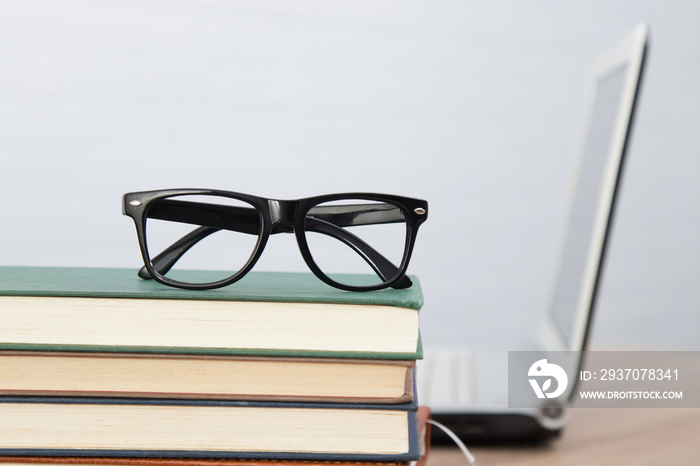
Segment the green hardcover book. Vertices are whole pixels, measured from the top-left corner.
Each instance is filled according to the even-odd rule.
[[[139,278],[133,269],[30,267],[0,267],[0,351],[19,351],[118,353],[147,353],[193,355],[252,356],[410,360],[422,358],[418,313],[424,301],[417,277],[412,277],[413,287],[399,290],[391,289],[372,292],[346,292],[329,287],[310,273],[273,272],[252,272],[231,286],[213,290],[197,291],[177,289]]]

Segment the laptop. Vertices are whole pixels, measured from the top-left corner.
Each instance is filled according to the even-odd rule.
[[[542,441],[559,435],[565,425],[577,378],[571,377],[565,391],[554,398],[545,398],[537,405],[517,408],[509,407],[509,357],[520,351],[534,351],[534,355],[565,351],[574,356],[563,365],[569,374],[578,374],[590,331],[594,307],[626,151],[628,145],[646,57],[650,33],[648,25],[640,24],[631,34],[598,57],[594,64],[585,95],[586,105],[581,135],[577,147],[578,165],[571,193],[569,216],[559,255],[558,266],[548,306],[542,316],[537,335],[532,335],[530,348],[424,348],[425,359],[419,362],[417,374],[420,403],[430,406],[435,420],[444,425],[466,442],[496,441],[501,442],[526,441]],[[438,429],[433,429],[435,441],[443,439]]]

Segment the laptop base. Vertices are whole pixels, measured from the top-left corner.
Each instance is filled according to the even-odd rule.
[[[463,442],[469,446],[476,444],[489,444],[538,445],[552,440],[560,436],[563,429],[550,430],[543,427],[534,417],[522,414],[510,413],[475,413],[445,414],[433,413],[432,418],[444,425],[455,433]],[[431,441],[437,444],[451,444],[452,440],[444,433],[438,429],[431,429]]]

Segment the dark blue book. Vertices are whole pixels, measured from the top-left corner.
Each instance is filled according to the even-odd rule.
[[[290,403],[104,398],[0,397],[0,455],[11,456],[127,457],[150,458],[223,458],[326,461],[375,461],[396,462],[419,461],[420,453],[416,402],[390,405],[366,404]]]

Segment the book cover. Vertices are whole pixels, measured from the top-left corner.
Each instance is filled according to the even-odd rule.
[[[34,397],[0,397],[0,456],[27,456],[185,458],[223,458],[324,461],[383,461],[402,462],[420,460],[420,443],[416,403],[389,405],[366,404],[362,405],[307,403],[238,402],[190,400],[155,400]]]
[[[31,466],[68,465],[75,466],[79,465],[88,466],[409,466],[410,462],[369,462],[347,461],[315,461],[303,460],[291,461],[262,459],[258,460],[234,459],[219,459],[197,458],[188,459],[182,458],[133,458],[111,457],[50,457],[32,456],[28,457],[14,456],[0,456],[0,466]],[[421,466],[425,463],[422,461],[415,466]]]
[[[226,287],[210,290],[184,290],[166,286],[151,280],[145,280],[137,277],[137,269],[121,268],[58,267],[0,266],[0,295],[53,296],[166,299],[283,302],[305,302],[309,303],[385,305],[419,310],[423,304],[423,296],[418,278],[412,275],[413,286],[403,289],[387,289],[370,292],[350,292],[336,289],[324,283],[311,273],[303,272],[250,272],[239,281]],[[195,272],[204,275],[207,271]]]
[[[418,359],[422,357],[418,313],[423,301],[419,281],[413,276],[414,285],[407,289],[393,289],[362,293],[341,291],[325,284],[309,273],[253,272],[229,287],[204,291],[180,290],[138,278],[135,270],[98,268],[0,267],[0,350],[154,353],[393,359]]]

